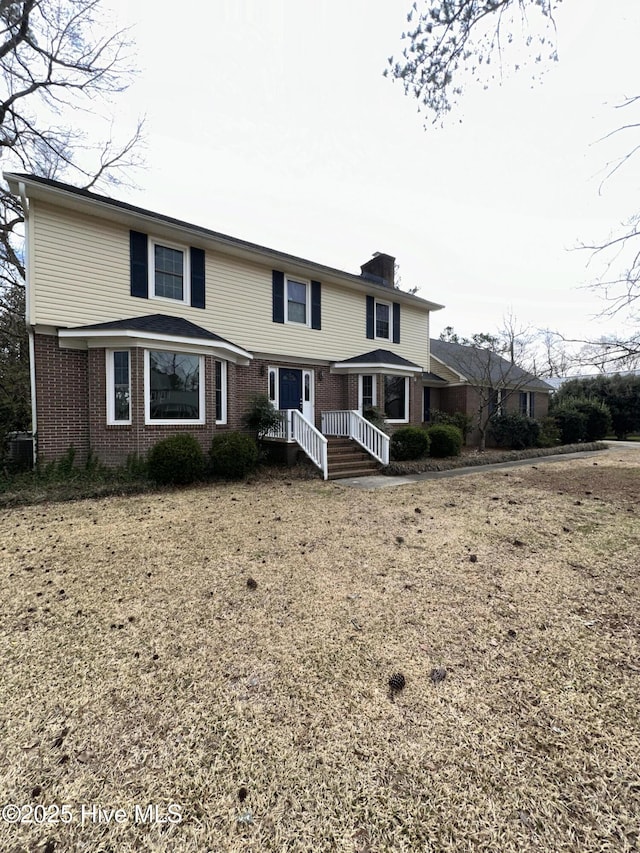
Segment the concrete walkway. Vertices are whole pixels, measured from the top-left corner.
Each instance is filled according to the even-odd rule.
[[[640,450],[640,442],[617,441],[605,441],[608,446],[608,450],[578,452],[537,457],[514,461],[483,465],[478,465],[441,471],[434,471],[396,476],[377,475],[355,478],[347,478],[334,481],[337,485],[341,485],[364,489],[373,489],[407,485],[423,481],[485,473],[490,472],[525,466],[530,466],[576,459],[584,459],[622,450]]]

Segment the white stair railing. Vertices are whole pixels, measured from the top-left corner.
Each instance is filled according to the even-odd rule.
[[[322,431],[324,435],[349,437],[354,440],[383,465],[389,465],[389,448],[390,440],[388,435],[368,421],[356,410],[322,412]]]
[[[308,420],[296,409],[291,409],[288,416],[290,425],[290,436],[303,449],[306,454],[322,472],[324,480],[328,480],[328,454],[327,449],[328,443],[326,437]]]

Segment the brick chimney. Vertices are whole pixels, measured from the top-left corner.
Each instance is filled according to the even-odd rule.
[[[361,274],[363,278],[390,288],[394,288],[395,258],[389,255],[378,252],[375,252],[371,260],[361,266]]]

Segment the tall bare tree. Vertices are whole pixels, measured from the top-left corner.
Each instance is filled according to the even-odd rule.
[[[110,183],[118,183],[129,168],[139,163],[138,147],[142,129],[140,121],[123,140],[115,134],[112,121],[99,112],[109,106],[113,96],[124,91],[132,80],[131,45],[126,31],[110,28],[98,0],[0,0],[0,166],[3,170],[22,171],[53,179],[63,179],[81,188],[104,187]],[[24,289],[24,255],[22,249],[23,212],[19,202],[1,181],[0,186],[0,316],[16,317],[24,300],[14,295],[15,289]],[[3,339],[0,348],[8,356],[2,361],[5,371],[11,368],[12,358],[24,361],[27,346],[10,346],[7,330],[27,336],[23,324],[17,326],[8,320],[1,323]],[[14,407],[17,416],[4,418],[0,430],[24,428],[24,407]],[[7,397],[2,387],[12,386],[4,374],[0,379],[0,408],[6,408]],[[16,374],[24,379],[26,373],[18,367]],[[19,393],[28,395],[28,386]]]
[[[500,78],[506,66],[517,70],[525,57],[534,75],[544,69],[547,63],[557,60],[555,12],[563,0],[415,0],[408,14],[408,29],[403,35],[406,45],[400,58],[390,57],[385,74],[401,82],[407,94],[414,96],[432,122],[441,123],[450,111],[457,106],[467,86],[475,81],[486,87]],[[604,269],[592,285],[605,302],[603,314],[625,318],[637,327],[640,317],[640,212],[629,218],[620,230],[613,230],[604,240],[585,242],[581,246],[604,261]],[[621,95],[617,109],[623,117],[608,136],[621,135],[632,140],[638,139],[640,95]],[[599,342],[611,362],[640,353],[640,335],[629,332],[607,342]],[[622,156],[605,166],[605,180],[622,168],[640,149],[640,143],[630,141]],[[620,91],[629,86],[629,80],[620,81]]]

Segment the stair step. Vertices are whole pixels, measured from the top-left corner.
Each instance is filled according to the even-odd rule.
[[[329,470],[328,475],[328,480],[333,480],[369,476],[374,476],[379,473],[379,469],[375,468],[355,468],[357,469],[343,470]]]

